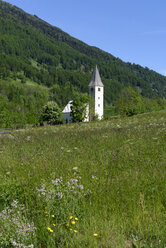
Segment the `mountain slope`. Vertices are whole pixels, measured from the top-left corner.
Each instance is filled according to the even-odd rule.
[[[88,92],[88,84],[90,80],[92,71],[95,65],[98,64],[102,79],[105,86],[105,104],[110,104],[115,101],[124,87],[131,86],[139,90],[143,96],[151,98],[155,96],[166,98],[166,77],[163,76],[153,71],[135,64],[125,63],[119,59],[95,47],[92,47],[72,37],[58,28],[54,27],[35,16],[30,15],[18,8],[0,0],[0,78],[18,80],[25,82],[29,80],[45,85],[50,88],[51,95],[52,99],[58,102],[61,106],[65,105],[68,100],[72,98],[76,91]]]

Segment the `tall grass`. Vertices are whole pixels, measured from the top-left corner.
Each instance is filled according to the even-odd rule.
[[[38,128],[14,131],[10,134],[0,134],[0,141],[0,247],[35,247],[39,248],[66,247],[99,247],[103,248],[134,247],[166,247],[166,143],[166,111],[155,112],[128,118],[116,118],[106,121],[56,126],[49,126]]]

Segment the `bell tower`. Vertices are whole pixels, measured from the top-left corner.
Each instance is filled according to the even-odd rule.
[[[90,116],[95,115],[97,115],[99,120],[101,120],[103,118],[104,102],[104,86],[101,80],[100,75],[97,66],[97,64],[93,72],[92,78],[89,85],[89,95],[91,96],[93,103],[93,108],[90,107],[90,112],[93,111],[93,113],[90,113]]]

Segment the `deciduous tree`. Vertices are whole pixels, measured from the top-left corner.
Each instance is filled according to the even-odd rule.
[[[57,103],[52,101],[48,102],[43,108],[41,114],[41,118],[40,118],[42,123],[45,122],[47,122],[49,124],[61,124],[62,122],[62,112]]]
[[[87,108],[89,104],[90,100],[90,96],[87,94],[80,94],[78,95],[77,95],[73,101],[73,103],[71,107],[72,111],[71,110],[71,114],[73,121],[74,122],[81,122],[86,118],[88,113],[87,112]]]

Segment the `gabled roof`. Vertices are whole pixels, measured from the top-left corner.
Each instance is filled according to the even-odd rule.
[[[97,65],[96,65],[95,69],[94,69],[91,81],[89,85],[89,87],[99,86],[100,87],[104,87],[104,86],[101,80],[100,75],[98,70]]]
[[[68,103],[62,112],[63,113],[70,113],[71,112],[71,108],[73,101],[72,100],[68,102]]]

